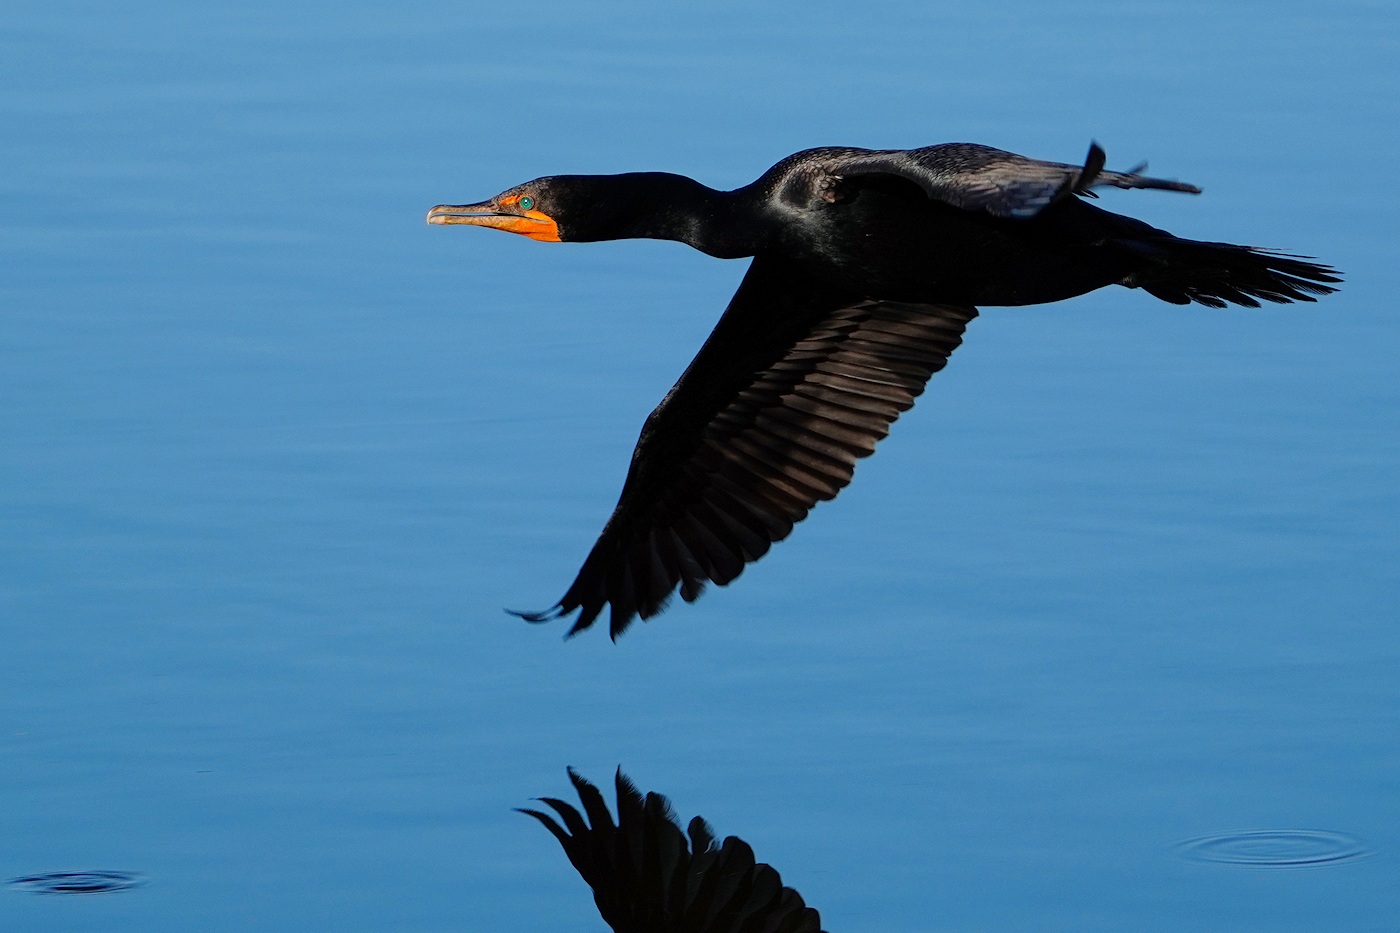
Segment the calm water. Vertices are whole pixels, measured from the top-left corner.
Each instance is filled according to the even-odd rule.
[[[1400,29],[1392,3],[1013,4],[977,11],[938,3],[715,5],[679,13],[641,2],[533,4],[523,15],[485,4],[223,4],[209,10],[155,0],[114,6],[57,3],[6,11],[0,54],[0,881],[59,871],[133,871],[146,883],[125,892],[75,898],[0,888],[0,930],[599,930],[590,898],[548,836],[509,808],[566,789],[565,764],[603,781],[615,766],[748,841],[818,908],[832,933],[991,930],[1394,931],[1400,924],[1400,708],[1397,231],[1390,167],[1400,143]],[[816,144],[911,146],[964,138],[1073,161],[1095,137],[1118,168],[1149,157],[1156,173],[1202,184],[1203,198],[1113,192],[1103,203],[1186,235],[1291,248],[1345,269],[1346,290],[1319,305],[1225,312],[1168,306],[1120,288],[1045,309],[991,310],[855,484],[738,582],[612,643],[519,624],[500,607],[541,608],[559,597],[612,505],[640,422],[698,347],[743,271],[669,243],[558,246],[421,222],[431,204],[478,199],[541,173],[669,169],[724,187],[745,183],[785,153]],[[1289,869],[1266,867],[1335,840],[1365,855]]]

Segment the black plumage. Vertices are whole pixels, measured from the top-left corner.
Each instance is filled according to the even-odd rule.
[[[719,258],[755,257],[732,301],[695,359],[645,422],[617,506],[570,588],[551,610],[521,616],[537,622],[579,612],[570,635],[589,627],[608,608],[614,639],[635,620],[659,613],[676,590],[689,602],[710,582],[725,586],[792,529],[818,501],[831,498],[850,481],[856,459],[868,455],[953,352],[980,306],[1037,304],[1069,298],[1112,284],[1142,289],[1166,302],[1214,307],[1311,300],[1335,290],[1336,270],[1300,257],[1257,248],[1185,239],[1089,203],[1097,186],[1200,192],[1189,184],[1104,169],[1104,153],[1093,145],[1083,166],[1039,161],[980,145],[957,143],[906,151],[823,148],[796,153],[736,191],[716,191],[684,176],[661,173],[546,177],[516,186],[481,204],[435,206],[430,223],[486,225],[546,241],[592,241],[639,237],[678,240]]]
[[[597,910],[615,933],[821,933],[819,912],[805,905],[797,891],[783,885],[779,873],[769,865],[757,862],[750,846],[733,835],[718,843],[709,824],[697,815],[683,831],[666,797],[653,793],[641,794],[619,769],[616,776],[617,822],[597,788],[570,769],[569,776],[582,804],[584,813],[558,798],[539,798],[554,814],[527,808],[519,811],[537,819],[558,839],[571,863],[592,889]]]

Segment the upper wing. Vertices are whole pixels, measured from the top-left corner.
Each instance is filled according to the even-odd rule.
[[[965,326],[977,313],[973,308],[867,300],[840,294],[782,259],[763,255],[755,259],[724,315],[690,366],[644,424],[617,507],[567,593],[550,611],[518,614],[535,622],[582,610],[570,635],[589,627],[609,603],[611,636],[615,638],[639,615],[644,619],[659,613],[678,586],[684,600],[693,602],[709,580],[724,586],[786,536],[819,500],[831,499],[850,481],[857,458],[867,456],[961,341]]]
[[[1034,160],[1017,154],[977,144],[952,143],[905,151],[873,151],[853,154],[840,160],[830,171],[841,177],[883,174],[899,176],[920,185],[929,197],[969,210],[984,210],[996,217],[1025,218],[1033,216],[1053,202],[1073,194],[1093,196],[1092,187],[1107,185],[1122,188],[1153,188],[1200,194],[1200,188],[1184,183],[1140,176],[1146,162],[1126,172],[1104,171],[1105,153],[1096,143],[1091,145],[1083,166]]]
[[[538,819],[560,842],[568,858],[593,891],[600,915],[616,933],[821,933],[819,912],[806,906],[797,891],[783,886],[778,871],[755,860],[750,846],[732,835],[717,846],[710,826],[698,816],[689,823],[687,839],[665,797],[651,792],[643,797],[619,769],[616,779],[618,810],[616,825],[598,789],[569,769],[569,775],[584,807],[583,815],[569,803],[551,798],[540,798],[559,818],[531,808],[519,811]]]

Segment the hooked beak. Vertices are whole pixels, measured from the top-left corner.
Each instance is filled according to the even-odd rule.
[[[556,221],[542,212],[533,210],[512,212],[502,210],[490,201],[466,205],[437,205],[427,213],[427,223],[436,225],[465,224],[498,229],[527,236],[532,239],[550,242],[559,242],[560,238]]]

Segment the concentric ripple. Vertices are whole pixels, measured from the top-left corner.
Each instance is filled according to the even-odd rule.
[[[1258,830],[1211,835],[1185,841],[1175,846],[1179,853],[1192,860],[1260,868],[1288,868],[1326,865],[1359,858],[1369,854],[1369,850],[1358,839],[1336,832],[1312,830]]]
[[[52,872],[11,879],[9,885],[32,893],[45,894],[91,894],[108,893],[127,890],[142,885],[145,880],[143,876],[133,872],[99,870],[95,871]]]

